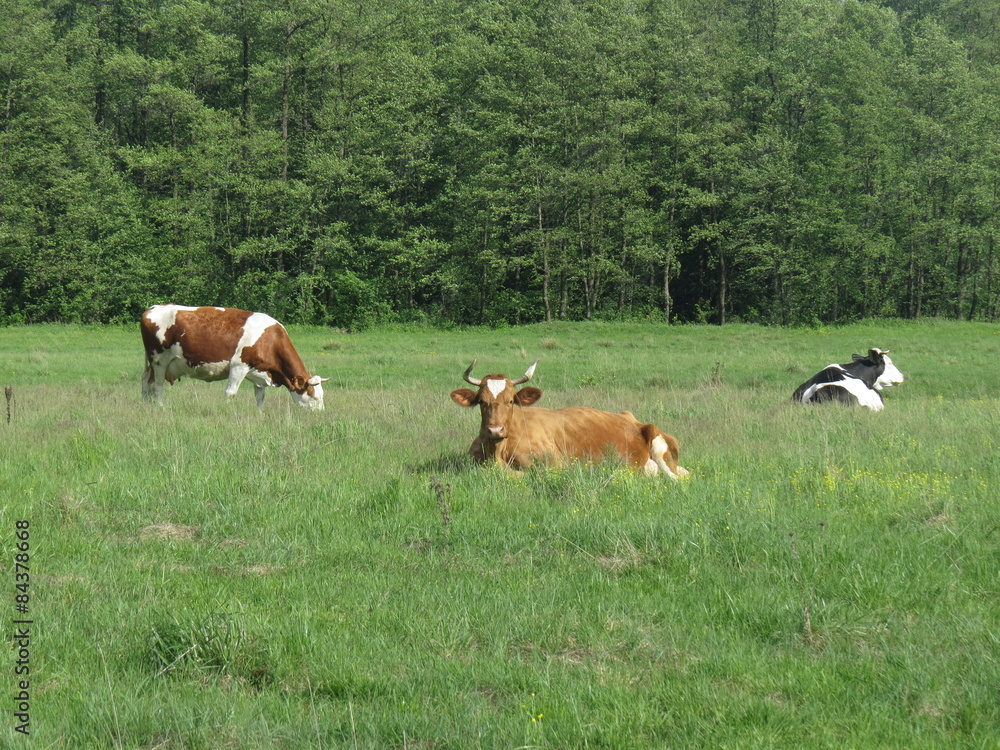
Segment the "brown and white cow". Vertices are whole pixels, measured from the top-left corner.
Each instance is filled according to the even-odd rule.
[[[617,455],[630,467],[652,475],[663,473],[675,480],[690,473],[678,464],[678,441],[672,436],[661,431],[654,425],[641,423],[628,411],[616,414],[583,407],[570,407],[552,410],[531,406],[541,398],[542,391],[534,387],[514,388],[532,378],[537,361],[519,378],[513,381],[503,374],[492,374],[480,379],[471,377],[474,361],[462,376],[479,390],[457,389],[450,394],[454,401],[465,408],[479,404],[481,411],[481,429],[468,452],[480,463],[495,463],[506,468],[518,470],[530,467],[536,462],[558,465],[567,457],[596,462],[609,455]]]
[[[324,409],[322,382],[328,380],[308,373],[283,326],[271,316],[232,308],[156,305],[145,311],[141,318],[141,332],[146,354],[146,364],[142,384],[143,400],[153,398],[162,403],[163,384],[187,376],[206,381],[228,380],[225,391],[228,397],[235,395],[242,381],[247,378],[254,386],[258,408],[262,408],[266,386],[286,386],[294,401],[305,408],[320,410]]]

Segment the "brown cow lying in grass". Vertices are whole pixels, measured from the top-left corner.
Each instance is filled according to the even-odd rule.
[[[463,388],[452,391],[451,398],[460,405],[468,408],[477,404],[481,407],[481,429],[468,452],[480,463],[495,462],[502,467],[518,470],[530,467],[536,462],[558,465],[568,458],[598,462],[608,455],[617,455],[630,467],[650,475],[662,473],[674,479],[686,476],[690,473],[678,464],[678,440],[651,424],[642,424],[628,411],[616,414],[583,407],[570,407],[552,410],[531,406],[541,398],[542,391],[533,386],[514,390],[533,376],[537,360],[520,379],[512,380],[501,374],[492,374],[480,379],[470,377],[475,360],[462,377],[479,390]]]

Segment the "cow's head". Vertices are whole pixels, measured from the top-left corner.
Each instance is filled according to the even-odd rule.
[[[904,382],[904,377],[900,370],[896,367],[888,355],[890,350],[882,350],[878,348],[871,348],[868,353],[867,358],[873,365],[882,367],[881,371],[878,375],[873,388],[876,390]],[[866,359],[860,355],[853,355],[854,361],[863,361]]]
[[[904,380],[904,376],[898,368],[894,364],[888,355],[889,350],[878,350],[882,354],[885,367],[884,371],[879,377],[874,388],[879,389],[884,387],[902,383]]]
[[[525,383],[532,377],[537,363],[537,359],[520,378],[513,380],[502,374],[491,374],[481,379],[473,378],[471,374],[475,360],[463,374],[463,380],[479,388],[477,392],[467,388],[457,389],[450,394],[452,399],[461,406],[469,407],[479,403],[482,419],[480,437],[495,443],[507,438],[512,414],[516,406],[528,406],[541,399],[542,391],[534,386],[515,390],[515,386]]]
[[[321,384],[329,379],[314,375],[304,382],[297,378],[290,386],[290,391],[293,399],[298,405],[311,410],[324,410],[324,392]]]

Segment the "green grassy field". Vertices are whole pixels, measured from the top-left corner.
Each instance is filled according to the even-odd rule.
[[[976,324],[890,322],[820,330],[611,324],[542,325],[500,330],[378,330],[352,334],[292,327],[292,338],[311,372],[329,377],[326,412],[309,414],[276,388],[258,413],[249,384],[227,402],[221,383],[181,382],[166,389],[163,408],[140,402],[141,346],[137,327],[44,326],[0,328],[0,385],[14,389],[10,422],[0,410],[0,538],[7,553],[0,608],[6,620],[31,617],[29,714],[33,746],[49,748],[824,748],[994,748],[1000,736],[1000,530],[997,498],[1000,475],[1000,327]],[[585,405],[632,412],[678,437],[691,480],[681,483],[630,475],[612,464],[510,475],[469,465],[464,454],[478,428],[478,410],[460,409],[448,397],[474,357],[478,373],[521,374],[536,357],[543,406]],[[790,405],[792,390],[821,367],[873,346],[888,348],[908,382],[887,391],[885,411]],[[17,643],[8,637],[0,747],[28,746],[15,729]],[[16,521],[29,520],[30,611],[15,612]]]

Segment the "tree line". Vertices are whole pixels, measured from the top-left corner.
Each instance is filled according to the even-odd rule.
[[[389,321],[490,324],[620,317],[677,321],[806,324],[888,316],[997,320],[1000,315],[1000,4],[986,0],[0,0],[0,322],[126,321],[154,302],[227,305],[265,311],[288,321],[353,326]]]

